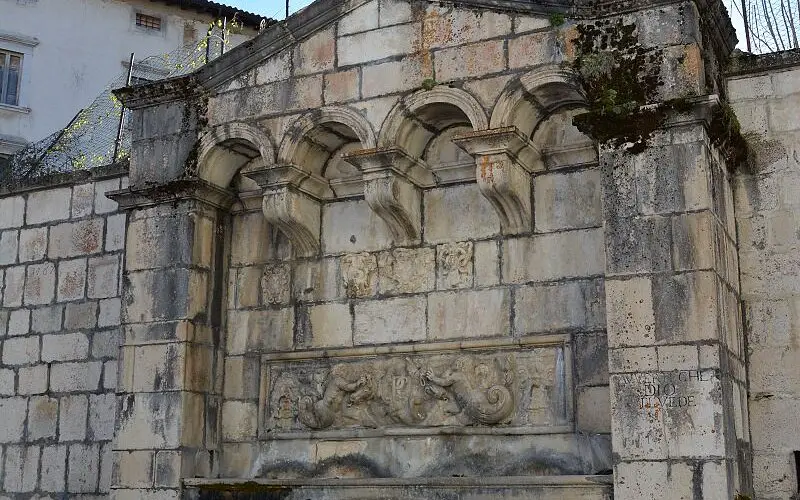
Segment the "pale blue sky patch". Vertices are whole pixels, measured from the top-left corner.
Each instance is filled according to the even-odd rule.
[[[267,17],[280,20],[284,18],[285,8],[285,0],[218,0],[219,2]],[[290,0],[290,14],[310,4],[314,0]]]

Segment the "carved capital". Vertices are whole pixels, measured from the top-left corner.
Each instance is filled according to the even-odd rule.
[[[420,188],[435,186],[435,179],[429,168],[422,162],[413,158],[398,147],[389,147],[356,151],[344,156],[345,160],[358,168],[363,176],[365,199],[373,211],[386,222],[397,244],[411,244],[419,241],[421,233]]]
[[[452,141],[476,159],[476,178],[480,191],[491,203],[497,211],[504,233],[513,234],[530,231],[532,222],[530,198],[531,194],[531,172],[544,169],[540,151],[514,127],[501,128],[472,132],[455,137]]]

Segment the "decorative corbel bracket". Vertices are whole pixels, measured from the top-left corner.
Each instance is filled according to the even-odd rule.
[[[269,223],[275,226],[289,238],[297,257],[309,257],[318,254],[321,248],[320,241],[321,211],[320,198],[327,198],[331,196],[330,189],[325,180],[291,165],[259,169],[242,173],[257,183],[263,189],[262,208],[265,217]]]
[[[421,188],[433,187],[436,182],[431,170],[421,161],[411,157],[400,147],[388,147],[355,151],[343,156],[344,160],[355,166],[362,172],[365,198],[370,207],[388,226],[396,243],[403,245],[419,242],[421,235]]]
[[[490,202],[497,212],[500,219],[502,229],[505,234],[516,234],[530,231],[532,225],[531,200],[531,172],[544,170],[540,151],[524,136],[514,126],[471,132],[454,137],[452,141],[476,159],[476,178],[480,191]]]

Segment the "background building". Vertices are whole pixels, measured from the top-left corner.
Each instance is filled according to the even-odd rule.
[[[207,0],[161,0],[155,1],[133,0],[65,0],[54,1],[22,0],[0,0],[0,156],[10,155],[29,142],[37,141],[63,127],[112,80],[127,69],[130,53],[135,52],[139,60],[147,56],[172,52],[181,47],[202,40],[214,19],[237,17],[243,28],[231,36],[231,47],[251,37],[257,32],[261,17]]]

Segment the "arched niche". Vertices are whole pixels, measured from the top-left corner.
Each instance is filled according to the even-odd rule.
[[[278,154],[278,165],[290,166],[315,179],[319,185],[310,194],[321,199],[329,199],[362,193],[361,174],[355,166],[343,160],[343,155],[353,151],[376,147],[375,133],[366,118],[357,111],[343,107],[325,107],[302,116],[285,132]]]
[[[561,66],[547,65],[534,70],[509,83],[497,101],[491,116],[492,128],[513,126],[524,136],[530,139],[536,148],[540,150],[543,162],[549,168],[586,165],[597,162],[597,154],[595,142],[580,132],[572,123],[572,118],[586,109],[587,102],[574,74]]]
[[[249,170],[244,174],[258,184],[263,191],[262,208],[267,221],[279,229],[288,237],[297,256],[304,257],[316,255],[320,249],[321,205],[323,201],[361,194],[363,190],[362,175],[358,168],[342,158],[344,154],[377,146],[373,129],[365,117],[356,111],[345,107],[325,107],[300,117],[286,131],[279,147],[276,165],[266,165],[258,170]]]
[[[400,148],[410,156],[423,161],[440,180],[445,182],[463,180],[450,171],[453,166],[464,165],[464,160],[469,159],[451,141],[454,136],[476,130],[483,130],[489,127],[488,117],[480,104],[472,95],[461,89],[441,86],[427,91],[423,90],[410,95],[396,105],[387,117],[381,130],[379,142],[382,146],[395,146]]]
[[[509,83],[498,99],[493,110],[490,121],[492,129],[513,126],[524,136],[530,138],[540,123],[551,114],[560,109],[578,108],[586,105],[586,100],[573,73],[559,66],[549,65],[534,70]]]
[[[275,159],[274,149],[266,133],[248,124],[236,122],[216,127],[204,135],[200,140],[198,148],[198,177],[220,188],[229,188],[238,172],[244,169],[255,169],[274,163]]]

